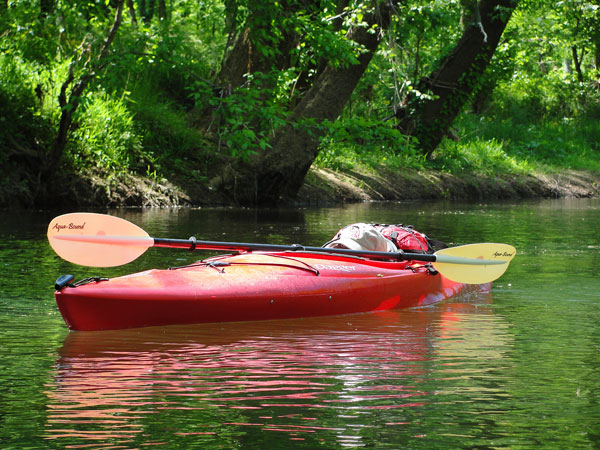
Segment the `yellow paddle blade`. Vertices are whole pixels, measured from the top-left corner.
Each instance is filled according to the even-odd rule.
[[[501,276],[505,272],[508,267],[509,263],[514,257],[516,253],[516,249],[510,245],[497,243],[481,243],[461,246],[444,249],[435,253],[436,259],[433,265],[441,274],[447,278],[456,282],[471,284],[481,284],[493,281]]]
[[[128,263],[136,259],[154,244],[154,240],[141,228],[123,219],[113,216],[91,213],[71,213],[56,217],[50,222],[47,235],[50,245],[61,258],[76,264],[95,267],[112,267]]]

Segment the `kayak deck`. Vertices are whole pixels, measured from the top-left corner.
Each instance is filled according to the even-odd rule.
[[[466,285],[449,280],[422,263],[377,261],[349,256],[300,252],[247,253],[214,257],[185,267],[163,270],[155,269],[110,279],[104,279],[75,287],[68,286],[56,291],[55,296],[60,312],[71,330],[97,330],[180,324],[263,320],[336,315],[422,306],[442,301],[462,291]]]

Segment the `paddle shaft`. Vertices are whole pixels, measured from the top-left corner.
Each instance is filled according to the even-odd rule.
[[[310,246],[294,245],[263,244],[259,243],[243,243],[211,241],[196,241],[192,239],[185,240],[181,239],[154,238],[154,247],[180,248],[222,251],[287,251],[310,252],[333,254],[339,254],[352,256],[385,259],[408,260],[416,260],[430,262],[436,261],[435,255],[406,253],[402,251],[396,252],[386,252],[355,250],[348,249],[315,247]]]
[[[191,250],[201,249],[204,250],[227,251],[293,251],[319,253],[336,254],[377,259],[405,261],[410,260],[426,262],[434,262],[439,261],[451,263],[475,265],[504,264],[505,261],[484,260],[456,257],[445,255],[410,253],[402,251],[394,252],[387,252],[356,250],[348,249],[316,247],[297,245],[288,245],[245,243],[224,242],[214,241],[198,241],[192,238],[187,240],[181,239],[153,238],[155,247],[180,248],[185,248]]]

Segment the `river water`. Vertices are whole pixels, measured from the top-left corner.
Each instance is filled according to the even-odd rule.
[[[53,283],[59,274],[72,273],[79,279],[92,275],[111,276],[192,262],[206,254],[169,249],[151,249],[133,263],[114,269],[90,269],[66,263],[55,256],[44,238],[49,221],[61,212],[0,211],[0,448],[198,449],[349,448],[390,449],[459,449],[600,448],[600,200],[579,199],[485,204],[433,203],[368,203],[329,208],[269,211],[232,209],[118,210],[109,212],[137,223],[152,236],[245,242],[320,245],[345,224],[358,221],[411,224],[428,235],[455,245],[480,242],[502,242],[514,245],[519,251],[505,275],[493,285],[491,292],[463,295],[429,308],[313,319],[166,327],[104,332],[68,332],[53,300]]]

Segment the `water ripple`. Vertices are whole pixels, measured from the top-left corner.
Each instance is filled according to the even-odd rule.
[[[325,440],[340,447],[369,445],[375,437],[374,425],[395,428],[402,434],[419,427],[423,410],[457,398],[507,395],[500,390],[484,386],[461,386],[461,378],[486,377],[486,364],[474,364],[469,359],[476,352],[478,358],[502,360],[508,347],[506,327],[480,303],[490,301],[489,295],[477,298],[477,315],[471,303],[452,303],[416,310],[339,317],[253,323],[220,324],[69,334],[62,347],[52,382],[47,384],[48,410],[46,439],[76,446],[99,441],[127,448],[150,443],[161,446],[163,441],[174,447],[203,442],[203,447],[226,447],[250,434],[263,440],[305,441],[308,435],[313,443]],[[152,429],[153,442],[148,442],[148,429]]]

